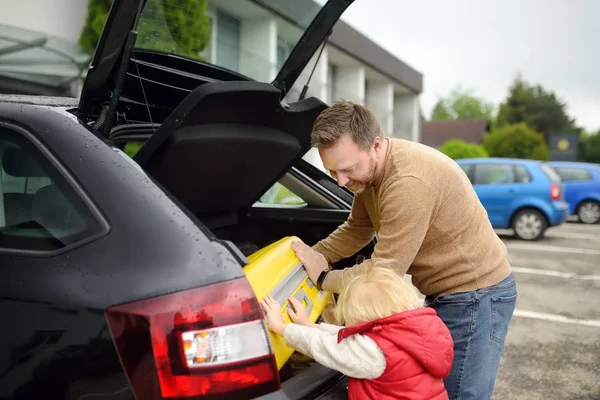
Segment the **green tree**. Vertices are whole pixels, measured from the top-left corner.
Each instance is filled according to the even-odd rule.
[[[90,52],[94,51],[103,29],[112,1],[113,0],[90,0],[88,6],[88,13],[86,19],[86,21],[80,36],[79,43],[84,49]]]
[[[498,127],[524,122],[534,130],[543,134],[546,142],[553,133],[560,133],[578,131],[580,130],[575,125],[575,121],[568,117],[566,110],[566,105],[563,101],[559,100],[554,92],[547,91],[540,85],[530,85],[519,75],[515,79],[509,89],[508,95],[505,101],[500,105],[497,120]]]
[[[550,151],[542,134],[535,131],[525,123],[523,122],[497,128],[485,135],[483,141],[483,146],[490,157],[514,158],[543,160],[550,160]]]
[[[445,142],[439,150],[446,155],[454,160],[468,158],[484,158],[488,157],[488,153],[486,151],[482,146],[478,144],[468,143],[462,140],[456,139],[452,139]]]
[[[590,134],[582,133],[580,136],[580,145],[579,149],[580,151],[579,158],[581,161],[595,163],[600,163],[600,130],[594,134]]]
[[[210,20],[207,14],[207,0],[147,0],[137,28],[138,34],[135,47],[182,55],[195,59],[203,59],[200,53],[208,44],[210,40]],[[112,0],[90,0],[86,22],[79,41],[80,45],[89,51],[94,51],[101,34]]]
[[[473,90],[464,89],[460,86],[456,86],[447,97],[439,98],[432,111],[431,120],[438,120],[477,119],[493,120],[494,107],[492,103],[487,102],[481,98],[475,96]]]

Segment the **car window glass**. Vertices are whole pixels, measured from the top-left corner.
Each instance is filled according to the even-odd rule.
[[[515,181],[513,166],[508,164],[478,164],[475,169],[474,184],[486,185],[487,184],[507,184],[514,183]]]
[[[589,180],[591,179],[591,175],[588,170],[584,168],[568,167],[556,167],[556,171],[563,181],[578,181]]]
[[[470,173],[472,169],[472,164],[459,164],[459,165],[466,175],[469,176]]]
[[[550,180],[553,183],[561,183],[562,181],[561,177],[558,175],[554,168],[544,164],[540,164],[540,168],[543,172]]]
[[[0,249],[44,251],[56,250],[90,237],[101,230],[100,224],[60,173],[44,155],[32,143],[19,133],[5,128],[0,128],[0,193],[1,197],[0,208]]]
[[[304,200],[279,182],[277,182],[268,190],[263,194],[259,200],[260,203],[267,204],[289,205],[293,205],[298,206],[307,204]]]
[[[531,177],[526,167],[521,165],[516,165],[515,168],[515,182],[520,183],[527,183],[531,182]]]

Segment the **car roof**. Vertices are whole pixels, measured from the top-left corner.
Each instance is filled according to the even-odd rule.
[[[548,165],[555,166],[576,167],[596,168],[600,168],[600,164],[583,162],[567,161],[550,161],[549,160]]]
[[[540,160],[536,160],[513,158],[497,158],[492,157],[488,158],[468,158],[456,160],[458,164],[462,163],[466,164],[475,163],[484,163],[505,164],[514,164],[516,163],[526,165],[538,165],[542,162]]]

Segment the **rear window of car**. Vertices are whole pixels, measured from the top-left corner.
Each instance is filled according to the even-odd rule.
[[[542,171],[549,179],[552,183],[561,183],[562,180],[559,174],[551,167],[545,164],[540,164],[540,168]]]
[[[562,181],[582,181],[591,180],[591,173],[586,168],[574,167],[555,167],[557,174],[561,177]]]
[[[46,252],[58,250],[91,238],[102,232],[102,226],[73,187],[52,162],[31,140],[16,130],[0,127],[0,250],[35,252]]]

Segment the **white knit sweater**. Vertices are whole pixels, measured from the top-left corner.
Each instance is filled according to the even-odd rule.
[[[386,367],[386,360],[380,347],[370,338],[364,335],[358,334],[353,335],[337,343],[338,331],[344,327],[323,323],[319,324],[319,329],[290,323],[284,329],[284,338],[288,346],[312,358],[319,363],[327,367],[338,371],[349,377],[364,379],[374,379],[382,375]]]

